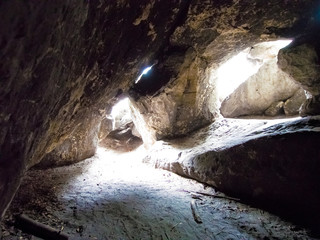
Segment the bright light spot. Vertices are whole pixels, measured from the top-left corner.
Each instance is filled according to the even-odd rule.
[[[107,115],[107,118],[112,119],[112,130],[114,130],[123,125],[132,121],[132,118],[130,108],[130,100],[127,98],[125,98],[121,100],[115,105],[114,105],[110,114],[111,115]]]
[[[248,48],[238,54],[220,66],[217,72],[217,88],[219,100],[221,102],[236,89],[239,85],[245,81],[251,76],[255,74],[263,64],[265,62],[276,57],[277,57],[278,51],[292,42],[292,40],[280,40],[274,41],[261,43],[256,45],[251,48]]]
[[[293,40],[289,40],[291,39],[287,40],[280,40],[269,42],[272,44],[279,49],[278,50],[278,51],[283,48],[289,45]]]
[[[219,100],[221,101],[230,94],[242,83],[251,76],[257,72],[263,63],[250,61],[247,57],[248,54],[245,52],[241,52],[232,58],[221,66],[218,70],[217,75],[218,73],[217,85]]]
[[[145,75],[152,69],[153,65],[151,66],[150,66],[144,69],[140,75],[136,80],[135,83],[138,83],[142,77],[144,75]]]
[[[111,113],[112,116],[116,116],[129,109],[129,99],[127,98],[123,98],[125,99],[120,100],[117,104],[113,106]]]

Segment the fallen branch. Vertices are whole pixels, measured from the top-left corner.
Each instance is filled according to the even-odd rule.
[[[235,198],[227,196],[223,196],[219,195],[211,194],[200,192],[196,192],[185,190],[181,190],[183,191],[191,194],[195,194],[207,196],[217,198],[226,199],[236,201],[240,201],[240,199],[239,198]]]
[[[24,214],[23,214],[16,216],[15,226],[25,232],[44,239],[47,240],[68,240],[69,238],[70,237],[66,234],[60,232],[62,231],[59,231],[44,224],[38,222],[30,218]]]
[[[198,212],[197,204],[196,204],[195,200],[192,200],[190,204],[192,212],[193,217],[196,223],[201,224],[202,222],[202,220]]]

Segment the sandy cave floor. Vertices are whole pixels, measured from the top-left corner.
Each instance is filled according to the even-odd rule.
[[[230,200],[192,194],[188,191],[222,195],[212,188],[192,180],[183,178],[167,171],[153,168],[143,163],[142,159],[145,153],[144,149],[141,147],[134,151],[126,153],[119,153],[99,148],[95,156],[84,161],[70,166],[44,170],[31,170],[25,178],[19,191],[7,214],[3,228],[3,239],[40,239],[24,233],[10,225],[13,220],[12,214],[23,213],[40,222],[49,225],[70,235],[70,239],[107,239],[114,240],[127,239],[182,240],[209,239],[239,239],[243,240],[254,239],[313,239],[308,236],[307,231],[281,219],[267,212]],[[198,213],[203,223],[195,222],[191,209],[191,201],[195,201],[198,207]]]

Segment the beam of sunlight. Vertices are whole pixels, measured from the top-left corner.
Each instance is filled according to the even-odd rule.
[[[136,79],[135,83],[138,83],[141,79],[143,75],[145,75],[152,69],[153,65],[151,66],[150,66],[144,69],[137,79]]]
[[[230,94],[242,83],[251,76],[255,74],[262,65],[261,63],[250,61],[247,57],[247,52],[241,52],[235,56],[225,63],[219,67],[217,74],[218,75],[217,84],[219,99],[221,101]]]

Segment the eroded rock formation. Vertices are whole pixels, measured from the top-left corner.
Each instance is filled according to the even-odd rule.
[[[20,184],[21,178],[27,169],[52,155],[68,155],[67,159],[84,157],[82,144],[90,144],[83,150],[93,150],[100,122],[120,94],[125,93],[130,89],[132,99],[136,101],[137,116],[145,123],[144,129],[153,128],[145,133],[156,139],[184,134],[211,122],[219,113],[215,84],[217,67],[238,52],[259,42],[284,37],[294,37],[308,32],[316,6],[315,1],[229,1],[138,1],[129,0],[119,1],[46,1],[42,2],[13,0],[0,2],[0,13],[2,17],[0,24],[0,36],[1,58],[0,73],[2,80],[0,91],[0,214],[1,218]],[[159,76],[151,79],[152,83],[133,86],[140,73],[143,67],[153,65]],[[93,128],[86,129],[85,121]],[[153,82],[156,78],[161,84]],[[73,151],[74,147],[80,151]]]

